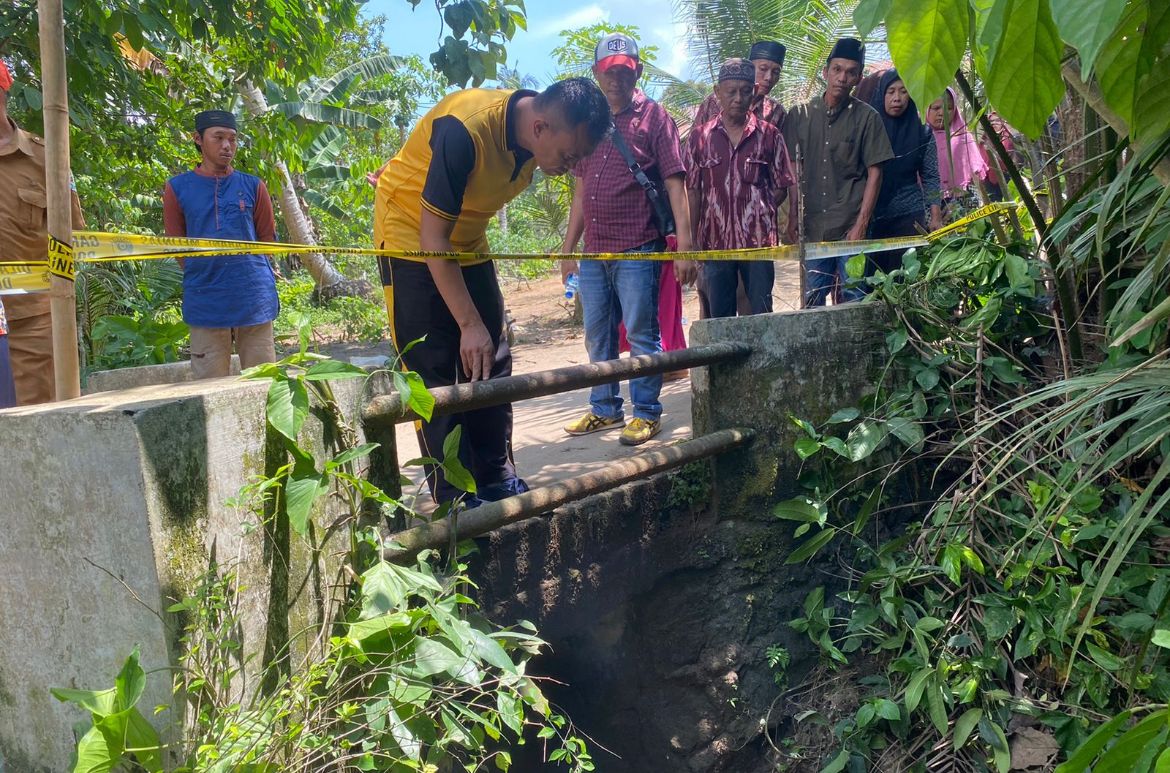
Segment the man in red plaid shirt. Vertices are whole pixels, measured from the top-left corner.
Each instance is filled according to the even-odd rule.
[[[614,115],[615,128],[639,167],[651,178],[661,180],[678,230],[678,250],[690,251],[691,239],[678,130],[666,110],[635,87],[642,70],[636,41],[624,34],[610,34],[597,43],[593,71]],[[581,160],[573,170],[577,183],[562,252],[572,254],[583,233],[586,252],[663,252],[666,237],[657,226],[652,203],[611,138],[603,141],[591,156]],[[624,321],[633,356],[662,351],[658,317],[659,266],[654,260],[581,261],[579,268],[570,259],[562,262],[562,276],[578,271],[585,328],[585,342],[591,363],[618,358],[618,321]],[[581,435],[624,426],[620,440],[625,445],[642,444],[660,432],[662,407],[659,399],[662,375],[630,379],[633,420],[626,426],[618,383],[605,384],[592,388],[589,412],[564,428],[569,435]],[[680,283],[693,282],[697,269],[692,261],[675,261],[675,272]]]

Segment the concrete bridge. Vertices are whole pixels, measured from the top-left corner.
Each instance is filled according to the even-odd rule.
[[[787,627],[807,592],[827,579],[819,567],[783,566],[792,531],[770,517],[770,504],[798,493],[791,413],[819,422],[871,389],[881,365],[885,322],[880,307],[864,305],[700,322],[692,326],[692,348],[645,363],[620,362],[530,375],[504,386],[491,382],[436,391],[439,408],[534,398],[628,375],[632,370],[690,368],[694,437],[563,479],[547,477],[533,493],[471,511],[460,520],[480,535],[480,551],[471,568],[485,612],[498,621],[533,620],[555,651],[538,665],[568,684],[556,697],[585,731],[622,757],[599,763],[602,771],[690,770],[747,773],[768,770],[763,736],[777,691],[763,657],[768,645],[783,645],[793,653],[793,674],[816,660],[808,642]],[[257,661],[314,619],[320,586],[302,581],[315,568],[296,540],[258,527],[248,509],[228,504],[250,478],[272,469],[284,453],[265,430],[266,383],[227,379],[98,393],[63,403],[0,413],[0,545],[0,772],[17,773],[66,770],[82,713],[51,698],[49,687],[106,687],[135,644],[150,678],[141,706],[171,704],[169,670],[178,662],[178,623],[166,608],[185,596],[212,560],[235,563],[246,590],[242,599],[243,652]],[[384,487],[397,479],[396,398],[384,379],[335,383],[341,409],[363,435],[384,445],[370,465],[370,478]],[[447,542],[446,523],[399,534],[408,549]],[[308,428],[320,444],[324,428],[311,416]],[[155,719],[162,729],[179,718],[165,711]],[[324,506],[314,516],[323,524],[331,515]]]

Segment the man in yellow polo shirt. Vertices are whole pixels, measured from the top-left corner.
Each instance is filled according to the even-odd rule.
[[[486,233],[491,216],[529,185],[536,167],[550,175],[564,174],[591,152],[611,128],[611,114],[602,91],[590,79],[572,78],[556,82],[544,91],[470,89],[449,94],[421,119],[399,153],[385,165],[376,186],[374,240],[378,248],[407,251],[488,253]],[[395,257],[379,259],[393,341],[400,351],[413,341],[426,338],[403,355],[404,366],[419,373],[428,388],[511,375],[511,354],[503,334],[504,306],[493,263],[487,258],[458,261],[446,258]],[[441,460],[444,440],[455,427],[462,427],[459,457],[476,480],[477,494],[464,500],[470,506],[520,493],[528,489],[516,473],[511,454],[512,408],[506,405],[438,417],[417,427],[422,454]],[[437,502],[451,501],[461,494],[435,468],[427,468],[428,483]]]

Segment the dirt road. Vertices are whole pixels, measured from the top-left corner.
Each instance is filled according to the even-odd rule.
[[[610,461],[691,436],[690,378],[665,383],[661,396],[664,410],[662,434],[642,446],[631,448],[619,444],[619,429],[575,438],[564,433],[562,427],[588,409],[588,388],[514,404],[514,454],[519,473],[533,488],[576,475]],[[530,282],[510,282],[503,288],[507,307],[513,319],[516,342],[513,349],[514,373],[527,373],[589,362],[580,325],[573,322],[569,303],[564,299],[559,276]],[[795,264],[777,262],[774,311],[794,310],[797,306],[799,280]],[[402,462],[420,456],[412,425],[399,425],[397,435],[399,458]],[[690,322],[698,318],[698,300],[694,289],[684,291],[684,329],[689,330]],[[420,509],[428,501],[419,468],[409,468],[403,471],[415,481]],[[628,384],[622,383],[622,396],[629,401]]]

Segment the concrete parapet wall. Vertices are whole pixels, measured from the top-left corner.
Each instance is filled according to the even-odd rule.
[[[107,688],[132,648],[138,644],[149,681],[140,707],[148,718],[156,705],[170,703],[171,675],[181,623],[165,609],[184,596],[213,560],[235,568],[244,588],[241,609],[244,656],[252,659],[249,672],[314,615],[322,582],[301,582],[310,567],[309,553],[284,531],[267,527],[257,514],[227,504],[250,479],[282,463],[282,448],[267,437],[264,413],[268,382],[246,382],[231,378],[96,394],[63,403],[0,411],[0,447],[7,449],[0,470],[0,735],[0,772],[66,771],[74,742],[73,725],[84,718],[81,712],[53,699],[50,687]],[[346,415],[356,416],[362,382],[335,382],[334,390]],[[321,424],[311,415],[305,431],[321,440]],[[154,720],[163,727],[179,718],[167,711]]]
[[[503,624],[529,617],[557,648],[548,670],[575,683],[560,699],[625,756],[626,764],[608,757],[599,769],[621,773],[646,770],[763,772],[772,769],[761,736],[776,689],[764,652],[777,643],[791,650],[794,675],[816,661],[810,644],[787,626],[808,590],[825,581],[817,566],[784,566],[792,532],[766,515],[769,503],[797,493],[798,461],[789,413],[818,423],[871,389],[880,370],[887,321],[878,305],[860,304],[839,308],[696,322],[691,342],[744,341],[754,348],[748,360],[692,370],[695,435],[734,426],[758,431],[752,446],[720,457],[712,465],[698,464],[610,492],[483,538],[471,568],[485,610]],[[49,687],[109,687],[122,661],[137,643],[150,678],[142,709],[170,703],[170,671],[177,659],[178,621],[164,611],[205,571],[211,558],[235,565],[247,590],[241,606],[245,655],[257,661],[312,618],[324,583],[301,582],[311,565],[288,534],[259,525],[256,514],[226,504],[249,479],[283,462],[263,422],[267,384],[224,379],[96,394],[56,405],[0,411],[0,446],[8,450],[0,475],[0,773],[65,771],[82,713],[51,698]],[[356,417],[364,389],[359,380],[333,384],[346,417]],[[375,473],[394,479],[392,433],[388,434],[389,453],[374,459]],[[320,441],[324,430],[313,417],[307,430]],[[163,712],[159,724],[179,719]]]
[[[859,303],[780,314],[702,320],[691,325],[691,345],[722,341],[745,342],[754,348],[749,360],[697,369],[692,375],[694,430],[696,436],[731,427],[751,427],[758,433],[750,447],[719,457],[716,468],[718,509],[721,518],[745,517],[761,511],[761,507],[797,494],[796,475],[801,463],[792,447],[800,432],[789,419],[789,414],[818,424],[843,407],[854,405],[873,388],[886,359],[882,343],[889,327],[886,309],[879,304]]]
[[[185,383],[193,380],[192,372],[189,359],[177,362],[92,372],[86,377],[86,394],[108,391],[130,389],[135,387]],[[239,356],[232,354],[229,369],[230,375],[238,375],[241,371]]]

